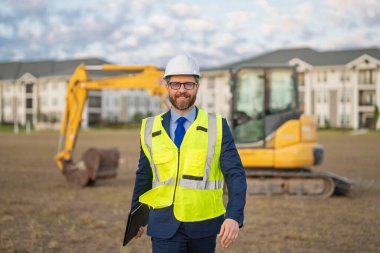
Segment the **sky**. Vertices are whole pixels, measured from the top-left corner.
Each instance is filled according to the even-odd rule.
[[[57,60],[93,57],[101,58],[113,63],[129,65],[138,64],[153,64],[161,67],[165,65],[169,58],[179,53],[187,53],[195,57],[203,67],[217,66],[242,60],[274,50],[285,48],[310,47],[316,50],[334,50],[375,47],[380,47],[380,0],[327,0],[313,1],[291,0],[213,0],[176,1],[172,0],[67,0],[63,1],[49,0],[0,0],[0,61],[24,61],[53,59]]]

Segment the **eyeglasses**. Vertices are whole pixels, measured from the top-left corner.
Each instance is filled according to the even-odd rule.
[[[185,83],[177,82],[169,82],[169,84],[167,85],[169,85],[171,89],[175,90],[179,90],[181,87],[182,84],[186,90],[190,90],[194,89],[194,87],[198,84],[194,82],[183,82]]]

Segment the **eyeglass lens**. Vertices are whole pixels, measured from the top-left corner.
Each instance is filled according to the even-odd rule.
[[[194,89],[194,88],[196,84],[197,83],[191,82],[183,82],[185,83],[177,82],[170,82],[169,84],[172,89],[176,90],[180,89],[181,85],[183,85],[186,90],[190,90]]]

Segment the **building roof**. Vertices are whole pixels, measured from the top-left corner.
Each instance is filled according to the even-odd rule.
[[[309,48],[294,48],[292,49],[282,49],[266,53],[237,62],[218,67],[206,68],[202,71],[222,70],[234,68],[242,64],[257,65],[281,65],[288,64],[290,60],[297,58],[313,66],[320,66],[343,65],[347,64],[363,55],[368,55],[380,60],[380,48],[372,48],[345,50],[325,51],[319,51]],[[96,58],[87,58],[83,59],[67,60],[58,61],[52,60],[24,62],[19,61],[15,62],[0,62],[0,80],[16,80],[26,73],[29,73],[38,78],[45,76],[70,76],[78,65],[82,63],[89,65],[95,65],[110,64],[107,61]],[[101,75],[114,75],[118,73],[110,74],[103,74]]]
[[[101,59],[95,58],[84,58],[86,59],[66,60],[61,61],[49,60],[42,61],[20,62],[22,61],[14,62],[0,62],[0,80],[15,80],[19,78],[26,73],[29,73],[36,77],[50,76],[71,75],[79,64],[83,63],[87,65],[96,65],[109,64],[108,62]]]
[[[349,50],[321,51],[317,51],[310,48],[294,48],[292,49],[282,49],[274,51],[257,56],[241,61],[223,66],[226,68],[232,68],[242,64],[266,65],[275,64],[287,64],[291,59],[297,58],[308,63],[309,64],[315,66],[345,65],[354,60],[365,54],[373,57],[380,60],[380,49],[378,48],[355,49]]]

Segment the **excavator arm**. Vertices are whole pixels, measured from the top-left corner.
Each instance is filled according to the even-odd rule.
[[[93,183],[103,169],[100,167],[116,167],[103,174],[107,177],[116,176],[116,170],[118,163],[118,150],[112,150],[90,149],[84,154],[83,159],[80,163],[76,164],[72,161],[73,153],[82,119],[82,115],[89,90],[121,89],[140,88],[146,89],[149,95],[155,95],[159,96],[162,103],[168,108],[165,98],[166,90],[165,85],[159,85],[161,79],[164,73],[153,66],[122,66],[114,65],[86,66],[82,64],[77,67],[68,84],[66,96],[66,105],[61,125],[58,152],[55,157],[56,164],[67,178],[69,182],[83,186]],[[89,70],[94,71],[106,71],[121,72],[124,74],[105,78],[90,79],[88,73]]]

